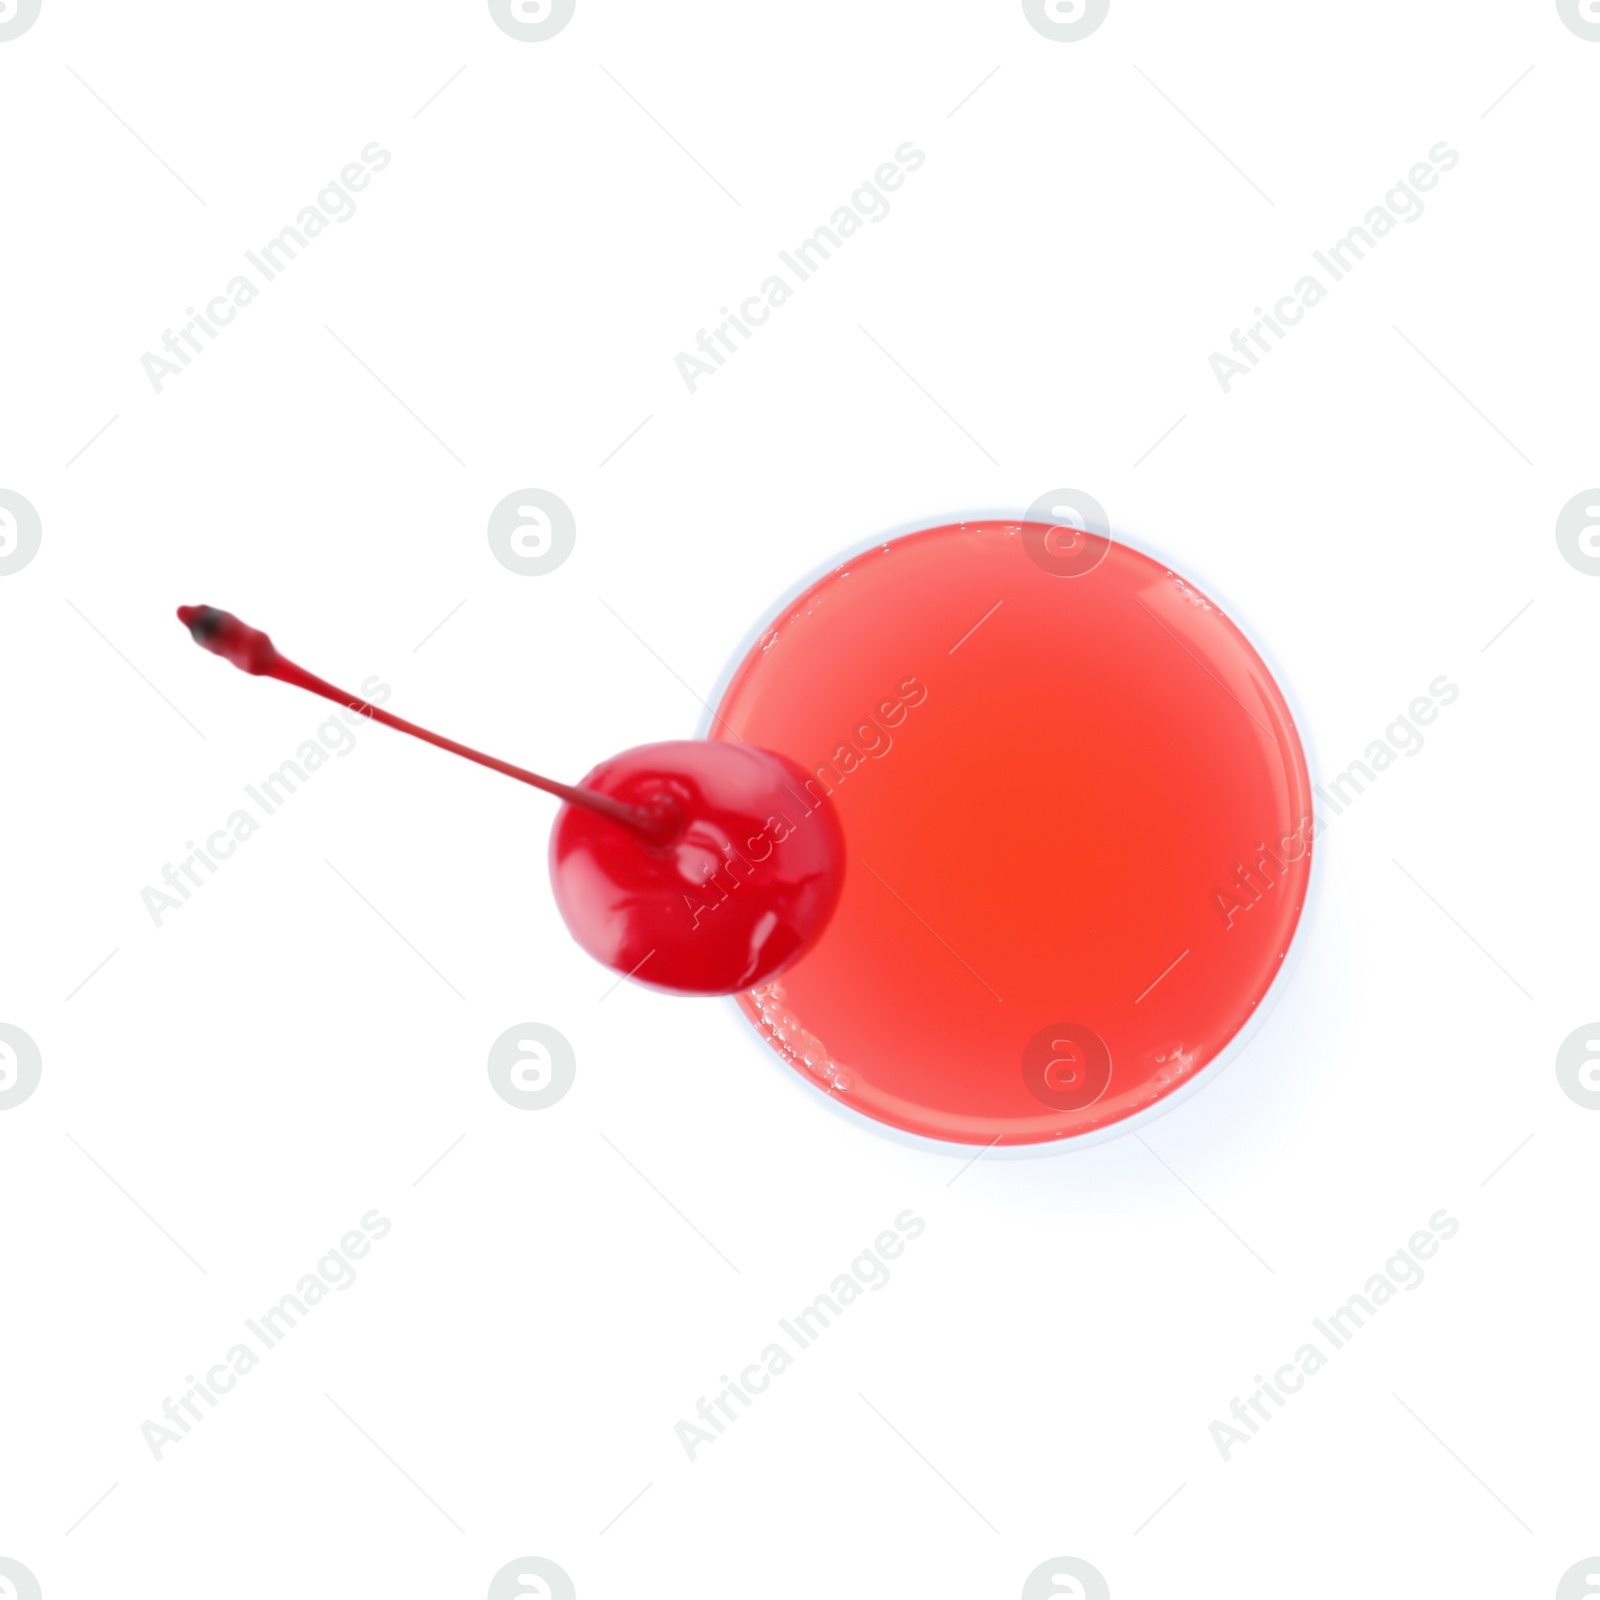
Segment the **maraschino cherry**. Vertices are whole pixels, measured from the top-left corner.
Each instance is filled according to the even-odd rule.
[[[573,937],[594,958],[626,976],[661,989],[687,994],[732,994],[764,982],[798,960],[818,940],[838,903],[844,880],[845,846],[836,812],[799,766],[775,752],[728,741],[677,741],[636,747],[598,765],[578,786],[567,785],[488,756],[388,713],[304,670],[278,653],[267,635],[214,607],[181,606],[176,613],[197,642],[250,674],[268,676],[315,693],[360,714],[557,796],[564,802],[551,835],[550,872],[557,905]]]

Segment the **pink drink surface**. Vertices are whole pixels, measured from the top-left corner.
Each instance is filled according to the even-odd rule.
[[[1059,1141],[1116,1123],[1171,1094],[1212,1062],[1251,1018],[1277,976],[1300,918],[1311,868],[1311,785],[1302,747],[1283,696],[1257,652],[1209,598],[1157,562],[1115,541],[1038,524],[979,522],[922,530],[852,558],[780,613],[737,670],[718,708],[712,737],[737,738],[792,758],[837,811],[848,853],[843,895],[820,941],[793,966],[739,997],[741,1008],[783,1059],[813,1085],[870,1117],[915,1134],[978,1145]]]

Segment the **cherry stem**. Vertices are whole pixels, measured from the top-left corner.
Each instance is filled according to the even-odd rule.
[[[319,695],[363,716],[592,811],[634,831],[653,843],[661,839],[665,818],[585,787],[565,784],[473,749],[394,715],[314,675],[279,653],[266,635],[214,607],[178,607],[178,618],[188,626],[195,641],[249,673],[270,677]]]

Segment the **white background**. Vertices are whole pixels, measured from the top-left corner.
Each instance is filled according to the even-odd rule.
[[[1051,43],[1011,4],[657,6],[589,1],[551,42],[514,42],[481,5],[45,4],[37,24],[0,48],[0,483],[39,508],[42,551],[0,586],[4,826],[0,1015],[41,1047],[40,1088],[0,1123],[0,1554],[27,1565],[50,1600],[80,1595],[482,1595],[505,1562],[541,1555],[596,1596],[1015,1596],[1041,1561],[1075,1555],[1131,1596],[1552,1595],[1563,1571],[1596,1551],[1594,1173],[1600,1118],[1560,1092],[1555,1048],[1595,1013],[1593,630],[1600,583],[1561,560],[1558,510],[1597,480],[1594,176],[1599,48],[1564,26],[1555,5],[1114,4],[1088,40]],[[1232,608],[1285,674],[1320,776],[1347,765],[1441,672],[1462,688],[1426,739],[1333,824],[1299,967],[1263,1033],[1216,1081],[1137,1137],[1039,1160],[961,1162],[855,1129],[792,1081],[729,1006],[618,987],[565,937],[546,884],[543,798],[370,727],[157,929],[139,895],[318,727],[316,703],[198,653],[171,615],[180,601],[229,606],[335,682],[382,674],[399,712],[567,778],[629,744],[688,735],[734,646],[793,579],[883,529],[1031,502],[1072,484]],[[692,1465],[673,1429],[908,1206],[928,1227],[871,1292]],[[672,361],[909,138],[928,156],[892,203],[691,397]],[[348,1291],[334,1294],[158,1464],[139,1431],[373,1207],[393,1221]],[[1461,1231],[1262,1433],[1224,1462],[1207,1428],[1442,1207]],[[139,361],[374,139],[394,158],[335,224],[158,396]],[[1460,165],[1228,396],[1207,361],[1443,139]],[[489,1044],[530,1019],[572,1040],[577,1084],[549,1111],[514,1110],[488,1084]],[[576,553],[548,577],[514,576],[489,551],[489,509],[531,485],[573,508]]]

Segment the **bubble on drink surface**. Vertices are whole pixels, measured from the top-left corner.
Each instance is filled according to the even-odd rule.
[[[1180,597],[1189,603],[1192,608],[1209,612],[1217,610],[1213,603],[1178,574],[1168,569],[1165,575],[1171,579]]]
[[[1156,1074],[1155,1082],[1158,1087],[1163,1089],[1179,1081],[1192,1070],[1196,1056],[1185,1051],[1181,1041],[1155,1052],[1152,1059],[1160,1071]],[[1153,1098],[1160,1098],[1159,1094]]]
[[[848,1093],[853,1086],[853,1078],[845,1068],[831,1058],[823,1042],[802,1023],[786,1006],[787,994],[782,984],[775,981],[752,988],[747,995],[757,1008],[757,1028],[775,1050],[791,1063],[802,1067],[830,1088],[840,1093]]]

